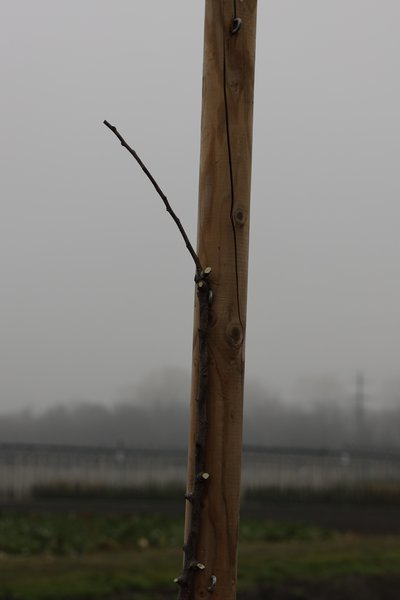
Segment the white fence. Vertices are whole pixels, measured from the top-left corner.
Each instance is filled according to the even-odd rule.
[[[186,452],[168,450],[158,451],[103,447],[83,447],[0,444],[0,497],[23,497],[30,494],[36,485],[78,485],[87,486],[134,487],[155,484],[160,485],[173,483],[184,484],[186,476]],[[341,484],[348,485],[359,483],[400,483],[400,452],[392,450],[318,450],[274,448],[245,448],[243,453],[242,488],[269,486],[284,488],[292,487],[325,488]]]

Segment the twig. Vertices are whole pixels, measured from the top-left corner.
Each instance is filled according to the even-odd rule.
[[[197,425],[195,459],[195,468],[192,491],[185,497],[192,505],[189,530],[184,548],[184,563],[182,575],[176,581],[180,587],[178,600],[191,600],[193,596],[194,577],[197,571],[204,569],[204,565],[200,564],[197,559],[197,552],[201,523],[203,500],[205,495],[207,482],[210,476],[205,469],[205,455],[207,432],[207,409],[209,366],[208,355],[208,338],[209,316],[210,296],[211,290],[208,279],[210,269],[206,269],[201,283],[197,289],[199,308],[199,371],[198,386],[196,398],[197,410]]]
[[[102,121],[115,135],[119,140],[122,146],[125,147],[138,163],[146,175],[153,185],[164,204],[167,211],[175,222],[185,242],[187,248],[192,257],[196,267],[196,279],[201,280],[202,267],[199,258],[194,249],[179,219],[173,210],[167,198],[150,172],[137,154],[134,149],[130,147],[118,131],[116,127],[112,125],[106,120]]]
[[[174,580],[180,585],[179,600],[191,600],[193,591],[194,578],[197,571],[206,567],[197,561],[197,551],[200,532],[203,501],[206,490],[206,483],[210,476],[205,470],[205,455],[207,432],[207,409],[209,368],[208,349],[209,310],[212,302],[213,295],[209,279],[211,268],[207,267],[203,270],[199,258],[193,248],[179,219],[171,207],[167,198],[149,171],[135,151],[129,146],[115,127],[105,120],[104,124],[114,133],[121,143],[136,160],[160,196],[168,212],[175,222],[195,263],[196,269],[195,280],[197,284],[197,290],[199,309],[199,362],[198,385],[196,400],[197,408],[197,424],[195,460],[192,491],[187,494],[186,498],[192,505],[190,524],[184,551],[184,563],[182,575]],[[216,577],[212,576],[209,590],[213,591],[216,581]]]

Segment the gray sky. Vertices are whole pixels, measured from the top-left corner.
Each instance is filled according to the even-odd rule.
[[[203,2],[168,2],[23,0],[3,3],[0,23],[1,121],[0,235],[1,309],[0,366],[0,412],[27,406],[40,407],[81,399],[111,402],[167,369],[190,370],[193,306],[193,265],[173,223],[138,168],[102,123],[105,118],[117,126],[153,171],[194,241],[196,228],[203,26]],[[289,0],[259,2],[257,49],[251,244],[246,364],[248,378],[291,399],[309,392],[310,381],[339,381],[351,388],[356,371],[363,369],[375,400],[399,380],[400,332],[400,201],[400,74],[399,0]]]

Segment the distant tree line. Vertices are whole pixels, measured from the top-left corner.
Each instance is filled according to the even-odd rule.
[[[26,410],[18,413],[0,415],[0,443],[34,443],[96,445],[121,445],[138,448],[185,448],[187,444],[188,428],[188,403],[183,401],[187,386],[166,381],[159,390],[150,392],[143,389],[143,402],[124,400],[111,407],[93,403],[82,402],[73,406],[57,406],[38,414]],[[339,448],[350,445],[372,447],[400,447],[400,405],[396,408],[383,408],[379,411],[365,409],[361,419],[352,402],[316,402],[311,405],[288,405],[257,387],[249,385],[246,396],[244,427],[244,443],[254,445],[323,448]]]

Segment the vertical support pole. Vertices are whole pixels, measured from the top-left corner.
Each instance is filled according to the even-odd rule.
[[[240,481],[242,442],[242,427],[249,232],[254,77],[257,0],[206,0],[204,54],[198,225],[198,254],[201,264],[212,268],[208,281],[214,297],[208,311],[207,347],[208,351],[207,429],[204,456],[206,479],[202,496],[200,526],[196,536],[196,567],[192,585],[180,596],[193,600],[233,600],[236,596],[237,544],[240,501]],[[186,542],[192,527],[193,508],[190,498],[196,475],[196,448],[199,429],[197,403],[199,384],[200,348],[202,341],[198,294],[195,310],[191,415],[188,468],[188,495],[185,529]]]

